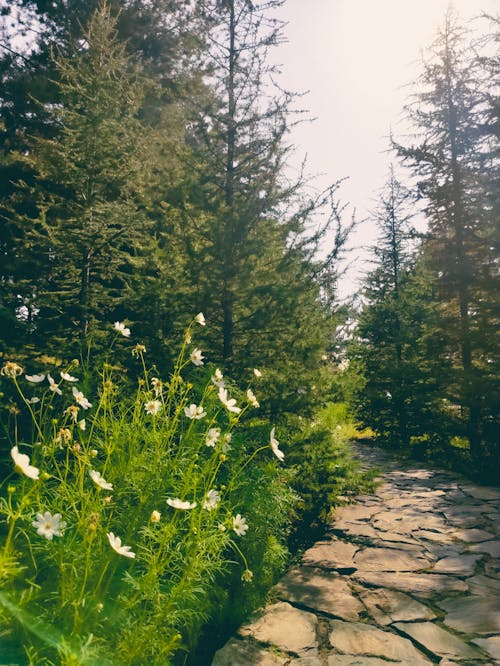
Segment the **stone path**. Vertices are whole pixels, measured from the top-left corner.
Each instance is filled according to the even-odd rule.
[[[359,496],[356,503],[338,509],[330,529],[324,539],[305,552],[301,565],[289,571],[275,588],[275,603],[269,605],[216,653],[211,666],[387,666],[394,663],[415,666],[430,664],[475,666],[500,664],[500,490],[476,485],[454,474],[426,467],[422,464],[394,462],[380,451],[365,446],[357,448],[363,460],[382,468],[384,482],[373,495]]]

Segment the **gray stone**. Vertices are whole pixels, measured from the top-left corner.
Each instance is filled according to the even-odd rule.
[[[269,643],[283,650],[300,655],[316,647],[316,629],[317,619],[313,614],[293,608],[289,603],[280,602],[267,607],[262,615],[254,621],[240,628],[239,633],[243,636],[250,636],[263,643]]]
[[[335,510],[334,518],[335,520],[340,519],[350,521],[369,520],[376,512],[381,510],[376,507],[370,506],[366,506],[362,504],[357,504],[340,507]]]
[[[391,663],[404,663],[402,662],[389,662],[384,659],[380,659],[377,657],[367,657],[361,656],[357,657],[352,655],[339,655],[330,655],[327,662],[328,666],[390,666]]]
[[[468,579],[467,582],[471,594],[483,597],[486,596],[492,596],[500,598],[500,580],[486,576],[478,575]]]
[[[462,555],[452,556],[441,559],[433,566],[433,571],[440,573],[444,573],[465,576],[471,576],[474,572],[477,561],[481,559],[482,555],[472,554],[464,554]]]
[[[489,554],[492,558],[500,558],[500,541],[487,541],[482,543],[473,545],[468,548],[471,552],[485,553]]]
[[[466,592],[468,588],[465,582],[448,575],[398,572],[394,573],[383,572],[379,573],[375,572],[355,572],[352,577],[362,583],[377,587],[384,587],[411,593],[415,596],[426,599],[446,593],[459,592]]]
[[[398,623],[393,625],[396,629],[416,642],[437,656],[444,658],[457,658],[462,659],[477,658],[481,656],[479,652],[469,646],[463,641],[442,628],[431,622],[414,622],[410,623]]]
[[[319,658],[315,656],[307,657],[297,659],[293,659],[289,662],[287,662],[287,666],[290,664],[290,666],[323,666]]]
[[[343,568],[349,568],[353,566],[353,558],[359,547],[352,544],[337,540],[333,540],[328,542],[319,542],[305,552],[303,558],[303,563],[306,565],[332,569]]]
[[[217,651],[212,662],[212,666],[249,666],[250,663],[254,666],[282,666],[288,662],[288,658],[281,657],[265,650],[252,643],[242,640],[238,640],[233,638],[222,648]]]
[[[336,522],[333,527],[334,529],[347,534],[351,536],[361,536],[371,538],[375,538],[380,534],[372,526],[366,523],[356,522],[350,522],[342,520]]]
[[[370,548],[361,549],[355,556],[354,561],[355,565],[363,571],[386,571],[390,572],[401,571],[417,571],[429,566],[428,560],[412,555],[406,551],[387,548]]]
[[[364,609],[360,601],[354,597],[346,581],[335,574],[331,574],[304,567],[291,570],[275,587],[278,596],[282,599],[294,603],[347,620],[357,620]]]
[[[389,660],[402,661],[406,664],[418,665],[431,663],[416,649],[410,641],[397,635],[366,624],[358,623],[347,623],[340,621],[331,621],[330,643],[334,648],[345,654],[381,657]]]
[[[466,529],[464,530],[456,530],[453,532],[453,536],[465,542],[470,543],[474,543],[483,542],[489,540],[494,539],[495,535],[491,533],[481,529]]]
[[[496,660],[500,662],[500,636],[493,636],[493,637],[478,639],[471,641],[477,645],[488,654]]]
[[[378,624],[385,625],[400,621],[429,620],[436,618],[436,614],[428,607],[405,594],[397,591],[384,589],[366,590],[359,595],[365,605],[370,615]]]
[[[448,612],[444,619],[444,623],[451,628],[465,633],[488,634],[496,633],[500,632],[500,605],[499,600],[495,597],[479,597],[474,595],[469,597],[460,597],[437,602],[437,605]]]
[[[487,500],[500,500],[500,490],[496,488],[492,487],[484,487],[469,485],[462,485],[462,490],[466,492],[469,495],[476,499]]]
[[[487,561],[484,565],[485,572],[488,576],[500,579],[500,559],[494,559]]]

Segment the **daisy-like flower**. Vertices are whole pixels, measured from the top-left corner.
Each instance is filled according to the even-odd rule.
[[[225,383],[223,379],[223,375],[220,369],[216,369],[215,373],[214,374],[211,378],[212,383],[219,388],[225,388]]]
[[[31,404],[36,404],[40,402],[40,398],[39,398],[36,396],[35,396],[30,399],[27,401]]]
[[[204,357],[201,350],[197,348],[193,350],[190,355],[190,359],[192,363],[196,366],[200,366],[204,365],[204,360],[203,362]]]
[[[281,461],[283,461],[285,457],[284,453],[279,448],[279,442],[275,437],[275,428],[273,427],[270,434],[270,445],[275,456]]]
[[[125,337],[130,337],[131,333],[130,329],[126,327],[125,326],[122,322],[116,321],[113,325],[114,329],[118,332]]]
[[[89,402],[87,398],[86,399],[82,392],[78,390],[74,385],[72,388],[72,392],[74,397],[76,401],[82,408],[86,410],[92,407],[92,403]]]
[[[47,378],[47,379],[49,383],[49,388],[51,391],[56,393],[60,395],[62,394],[62,390],[60,389],[58,385],[52,377],[48,373]]]
[[[262,377],[262,372],[259,370],[255,368],[254,367],[253,372],[255,376],[255,377],[260,378]]]
[[[60,372],[60,375],[63,380],[70,382],[75,382],[79,381],[78,378],[72,376],[68,373],[64,372]]]
[[[0,374],[6,376],[10,378],[14,378],[18,376],[23,373],[23,368],[18,364],[8,360],[0,370]]]
[[[202,405],[198,405],[192,404],[188,407],[184,407],[184,411],[186,416],[191,419],[198,420],[206,416],[206,412],[204,410]]]
[[[201,312],[196,315],[195,320],[198,323],[202,326],[204,326],[206,325],[206,321],[204,316],[202,312]]]
[[[20,472],[26,476],[32,479],[37,480],[39,477],[40,470],[34,466],[30,465],[30,457],[26,454],[20,453],[18,447],[14,446],[11,450],[11,456],[13,460],[16,470]]]
[[[105,480],[99,472],[95,470],[89,470],[89,475],[95,484],[99,487],[106,490],[113,490],[113,484],[105,481]]]
[[[235,399],[228,399],[228,393],[226,388],[220,388],[218,394],[219,399],[226,409],[230,412],[237,414],[241,412],[241,408],[237,407]]]
[[[223,438],[222,440],[221,447],[221,452],[225,454],[229,452],[231,449],[230,443],[232,439],[232,434],[230,433],[226,433]]]
[[[121,555],[132,559],[136,557],[135,553],[131,551],[131,547],[122,545],[121,538],[115,535],[111,532],[107,534],[109,542],[114,551]]]
[[[216,508],[219,503],[221,498],[219,492],[212,488],[207,494],[202,504],[202,507],[207,510],[210,511],[215,508]]]
[[[248,523],[247,525],[246,519],[239,514],[232,517],[232,528],[235,533],[239,536],[244,536],[249,528]]]
[[[64,443],[68,443],[71,439],[71,431],[67,428],[60,428],[56,436],[55,441],[60,444]]]
[[[82,419],[78,422],[77,426],[78,424],[79,429],[83,431],[86,430],[86,421],[85,419]]]
[[[39,383],[44,381],[46,375],[44,374],[36,374],[34,375],[25,375],[25,379],[30,382],[33,383]]]
[[[221,432],[219,428],[210,428],[207,433],[205,443],[206,446],[211,447],[215,447],[216,443],[218,440],[221,434]]]
[[[136,344],[134,348],[131,351],[132,356],[138,358],[141,354],[146,353],[146,349],[145,345],[141,344]]]
[[[160,521],[161,517],[161,513],[158,511],[157,510],[153,510],[150,517],[150,522],[154,523],[158,523]]]
[[[153,400],[145,403],[144,407],[147,414],[154,415],[156,415],[160,410],[162,406],[162,405],[161,401],[157,400]]]
[[[40,536],[44,536],[48,540],[52,540],[54,536],[63,536],[63,531],[66,526],[66,522],[61,519],[61,514],[58,513],[54,515],[47,511],[43,514],[36,514],[36,520],[32,522],[32,526],[37,527],[37,532]]]
[[[75,423],[77,422],[79,409],[76,405],[70,405],[64,412],[65,416],[66,415]]]
[[[253,579],[253,573],[251,570],[247,569],[242,573],[241,578],[241,580],[244,582],[251,582]]]
[[[160,396],[162,392],[163,387],[163,383],[159,378],[155,377],[154,376],[151,380],[151,384],[153,388],[156,397]]]
[[[195,502],[184,501],[178,498],[168,498],[166,501],[168,505],[176,509],[183,510],[190,510],[194,509],[198,504]]]
[[[248,389],[246,394],[247,396],[248,401],[252,406],[256,408],[260,407],[260,403],[257,400],[255,395],[251,389]]]

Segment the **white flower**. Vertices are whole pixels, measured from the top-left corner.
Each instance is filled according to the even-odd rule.
[[[226,531],[226,526],[224,524],[220,523],[219,522],[218,527],[219,531],[224,532]]]
[[[116,321],[118,322],[114,322],[114,329],[118,332],[125,337],[129,337],[131,333],[129,328],[125,327],[125,326],[122,322]]]
[[[255,368],[254,367],[253,372],[255,376],[255,377],[260,378],[262,377],[262,372],[259,370]]]
[[[247,398],[249,402],[252,406],[256,408],[260,407],[260,403],[257,401],[256,397],[251,389],[247,389]]]
[[[28,403],[33,404],[38,404],[36,403],[40,402],[40,398],[39,398],[35,396],[28,400]]]
[[[235,399],[228,399],[227,389],[223,388],[220,388],[218,394],[219,399],[226,409],[230,412],[236,413],[236,414],[241,412],[241,408],[237,407]]]
[[[14,446],[11,450],[11,456],[15,465],[16,469],[28,477],[37,480],[39,477],[39,469],[31,465],[30,464],[30,457],[26,454],[20,453],[17,446]]]
[[[105,480],[99,472],[95,470],[90,470],[89,475],[96,485],[103,489],[108,490],[113,490],[113,484],[105,481]]]
[[[156,397],[160,396],[162,392],[163,387],[163,383],[162,382],[159,378],[155,377],[154,376],[151,380],[151,384],[153,388]]]
[[[53,536],[63,536],[63,530],[66,526],[66,522],[61,520],[61,514],[58,513],[52,516],[50,512],[47,511],[43,514],[38,513],[36,516],[37,520],[33,521],[32,525],[37,528],[37,532],[40,536],[44,536],[47,540],[52,540]]]
[[[82,392],[78,390],[74,385],[72,388],[72,392],[74,397],[76,401],[82,408],[86,410],[92,407],[92,403],[89,402],[87,398],[86,399]]]
[[[48,373],[47,378],[47,379],[49,383],[49,389],[54,392],[60,395],[62,394],[62,390],[58,387],[58,385],[52,377]]]
[[[248,524],[246,523],[246,519],[239,514],[232,517],[232,528],[235,533],[239,536],[244,536],[249,528]]]
[[[78,426],[83,432],[86,428],[86,423],[85,419],[81,419],[78,423]]]
[[[25,379],[30,382],[33,383],[39,383],[45,380],[45,374],[36,374],[34,375],[25,375]]]
[[[274,435],[275,435],[275,428],[273,427],[270,434],[270,444],[273,452],[280,461],[283,461],[285,457],[284,453],[279,448],[279,443],[276,439]]]
[[[183,501],[178,498],[168,498],[166,501],[168,505],[176,509],[185,510],[191,510],[198,506],[196,502],[191,503],[188,501]]]
[[[150,517],[150,521],[153,523],[157,523],[159,522],[161,518],[161,514],[159,511],[155,510],[153,510]]]
[[[11,361],[7,361],[1,369],[0,372],[1,375],[6,376],[13,379],[23,373],[23,369],[20,365],[16,363]]]
[[[153,400],[145,403],[144,407],[147,414],[154,415],[158,413],[162,406],[162,403],[158,400]]]
[[[78,380],[79,379],[72,376],[68,373],[64,372],[60,372],[60,375],[63,380],[70,382],[77,382]]]
[[[192,403],[189,407],[184,407],[185,414],[188,418],[198,420],[206,416],[206,412],[203,410],[203,406],[201,405],[198,406]]]
[[[195,320],[198,323],[202,326],[204,326],[206,325],[206,321],[204,316],[202,312],[201,312],[196,315]]]
[[[223,379],[223,375],[220,369],[216,369],[216,370],[214,374],[211,378],[212,383],[219,388],[225,388],[225,384]]]
[[[111,532],[106,534],[110,544],[113,549],[116,552],[121,555],[130,558],[135,558],[135,553],[131,551],[131,546],[122,546],[121,537],[116,536]]]
[[[232,439],[232,434],[230,433],[226,433],[223,438],[221,445],[221,452],[224,453],[228,453],[231,449],[230,443]]]
[[[219,492],[212,488],[206,495],[205,499],[202,504],[203,508],[210,511],[215,508],[216,508],[221,498]]]
[[[210,447],[214,447],[220,436],[221,432],[219,428],[210,428],[207,433],[205,443],[206,446]]]
[[[241,580],[244,582],[251,582],[253,578],[253,573],[251,570],[247,569],[242,573],[241,578]]]
[[[203,358],[204,360],[204,358],[200,349],[195,349],[190,355],[190,359],[192,363],[196,366],[200,366],[204,365]]]

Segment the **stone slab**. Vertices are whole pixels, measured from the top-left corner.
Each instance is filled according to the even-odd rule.
[[[328,666],[390,666],[391,663],[394,664],[402,663],[404,662],[388,662],[387,660],[376,657],[367,657],[361,656],[357,657],[352,655],[339,655],[330,655],[327,662]]]
[[[457,592],[466,592],[468,588],[465,582],[451,576],[439,574],[420,574],[401,572],[390,573],[388,572],[355,572],[353,576],[357,581],[371,586],[388,588],[411,593],[416,596],[422,598],[427,599],[435,597],[439,595]]]
[[[319,542],[305,552],[302,560],[305,565],[333,569],[353,567],[353,558],[359,547],[353,544],[344,542],[339,540],[333,540],[325,542]]]
[[[265,650],[249,642],[243,640],[239,640],[232,638],[221,649],[217,651],[212,662],[212,666],[249,666],[250,663],[254,666],[282,666],[288,663],[288,658],[281,657]]]
[[[394,661],[402,661],[406,664],[419,665],[432,663],[419,651],[414,646],[409,640],[397,635],[367,624],[357,623],[348,623],[336,620],[331,622],[330,643],[334,648],[345,654],[379,657]]]
[[[495,538],[495,535],[491,533],[481,529],[465,529],[463,530],[456,530],[453,532],[453,536],[458,539],[465,542],[470,543],[475,543],[487,541]]]
[[[488,654],[500,663],[500,636],[493,636],[493,637],[478,639],[471,641],[477,645]]]
[[[354,558],[355,567],[363,571],[393,572],[402,571],[417,571],[425,568],[429,566],[429,561],[423,558],[413,555],[406,551],[387,548],[375,548],[367,547],[357,552]]]
[[[440,573],[451,574],[462,576],[470,576],[474,573],[477,562],[482,558],[482,554],[463,554],[455,556],[445,557],[439,560],[433,567],[433,571]]]
[[[471,546],[469,548],[470,551],[480,553],[485,553],[489,554],[492,558],[500,558],[500,541],[487,541],[482,543]]]
[[[471,594],[483,597],[496,597],[500,600],[500,580],[488,576],[479,575],[468,578],[467,583]]]
[[[413,622],[409,623],[397,623],[393,625],[398,631],[412,639],[438,657],[445,658],[471,659],[481,657],[480,653],[466,644],[465,642],[439,626],[431,622]]]
[[[474,596],[454,598],[438,602],[437,605],[447,612],[443,622],[453,629],[466,633],[487,634],[500,633],[500,600],[496,597],[480,597]]]
[[[362,603],[353,595],[349,586],[345,580],[337,575],[316,570],[306,567],[300,567],[290,571],[274,588],[279,598],[304,606],[323,613],[327,613],[336,617],[351,621],[358,620],[360,614],[364,609]]]
[[[280,602],[267,607],[262,615],[258,619],[238,629],[241,636],[250,636],[263,643],[269,643],[285,651],[294,653],[300,656],[303,653],[316,647],[316,629],[317,621],[316,616],[311,613],[299,610],[284,602]]]
[[[500,500],[500,489],[492,487],[465,485],[461,485],[462,490],[472,497],[476,499],[487,500]]]
[[[436,614],[428,607],[405,594],[397,591],[384,589],[368,590],[361,593],[360,597],[367,609],[369,614],[378,624],[385,625],[400,621],[431,620],[436,618]]]

